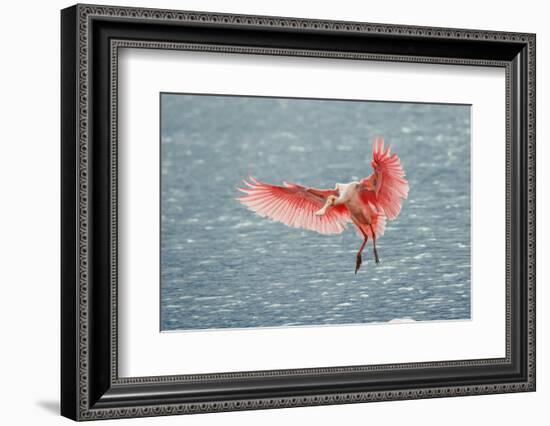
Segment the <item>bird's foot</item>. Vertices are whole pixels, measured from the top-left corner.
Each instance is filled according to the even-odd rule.
[[[323,216],[326,212],[326,208],[324,207],[320,209],[314,213],[317,216]]]
[[[358,253],[356,259],[356,264],[355,273],[356,275],[362,263],[362,257],[360,253]]]
[[[376,265],[377,264],[381,263],[380,262],[379,258],[378,253],[375,249],[374,252],[374,256]]]

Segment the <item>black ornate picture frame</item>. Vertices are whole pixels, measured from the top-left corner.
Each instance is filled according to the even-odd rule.
[[[535,34],[300,19],[84,5],[76,5],[61,12],[62,92],[61,189],[62,193],[61,374],[61,414],[75,420],[84,420],[334,404],[527,391],[535,391]],[[117,185],[117,60],[120,47],[209,51],[248,54],[463,65],[482,65],[506,69],[506,220],[506,305],[506,354],[505,358],[417,363],[350,366],[328,366],[324,368],[149,377],[120,378],[118,374],[117,271],[118,248]]]

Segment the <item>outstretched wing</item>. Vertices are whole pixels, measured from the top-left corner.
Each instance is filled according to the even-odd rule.
[[[330,195],[338,195],[337,190],[329,190],[309,188],[296,184],[284,182],[283,186],[273,185],[261,182],[250,176],[248,180],[243,180],[247,188],[237,188],[246,195],[237,198],[242,204],[259,215],[281,222],[291,227],[302,228],[318,232],[322,234],[338,234],[344,231],[350,219],[350,213],[344,205],[330,207],[323,216],[317,216],[313,214],[324,206],[326,198]]]
[[[385,147],[383,138],[377,137],[373,144],[373,159],[371,164],[375,173],[359,182],[361,186],[360,190],[362,201],[371,203],[384,212],[385,216],[389,219],[395,219],[401,210],[402,200],[407,198],[409,190],[409,186],[399,158],[396,153],[390,155],[390,145]],[[370,185],[367,185],[367,181],[370,181]]]

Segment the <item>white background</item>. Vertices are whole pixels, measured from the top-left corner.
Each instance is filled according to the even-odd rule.
[[[59,370],[59,10],[70,2],[52,0],[48,2],[9,2],[2,6],[2,60],[0,84],[1,126],[0,180],[2,200],[0,228],[1,267],[0,272],[0,314],[2,333],[0,360],[2,424],[69,424],[68,420],[58,417]],[[501,425],[546,424],[550,397],[550,358],[547,344],[550,340],[549,293],[545,286],[549,278],[549,227],[544,218],[550,216],[550,204],[544,194],[550,182],[550,169],[544,166],[550,159],[548,143],[549,126],[544,120],[550,113],[548,82],[550,71],[550,29],[547,25],[547,14],[541,1],[464,1],[446,4],[436,1],[353,2],[344,0],[334,2],[270,0],[259,2],[241,0],[151,1],[132,0],[131,5],[142,6],[379,22],[536,32],[537,40],[538,174],[537,178],[538,208],[537,240],[538,250],[537,334],[538,338],[538,392],[532,393],[336,406],[203,415],[197,416],[109,421],[101,424],[167,424],[210,425],[349,424],[466,425],[487,422]],[[120,3],[104,0],[108,4]]]
[[[119,183],[120,187],[119,276],[119,373],[122,377],[319,367],[348,365],[505,357],[505,233],[505,74],[502,68],[331,60],[311,58],[228,55],[215,53],[124,49],[119,55]],[[466,321],[434,321],[409,324],[363,324],[316,327],[287,327],[169,333],[159,333],[159,190],[158,93],[167,91],[186,93],[223,93],[249,95],[439,102],[471,104],[472,211],[472,317]],[[218,353],[221,347],[225,348],[223,358]]]

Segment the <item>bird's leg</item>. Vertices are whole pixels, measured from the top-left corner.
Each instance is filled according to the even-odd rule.
[[[356,259],[356,266],[355,273],[356,275],[362,263],[362,252],[368,240],[368,236],[364,233],[363,232],[364,238],[363,243],[362,243],[360,248],[357,254]]]
[[[326,214],[326,210],[331,206],[334,205],[335,201],[336,201],[337,197],[333,195],[329,195],[326,200],[325,204],[321,209],[316,212],[315,213],[316,216],[321,216],[325,214]]]
[[[369,224],[372,233],[373,239],[373,250],[375,259],[375,263],[378,264],[380,263],[378,254],[376,246],[376,235],[372,226],[372,224]]]

